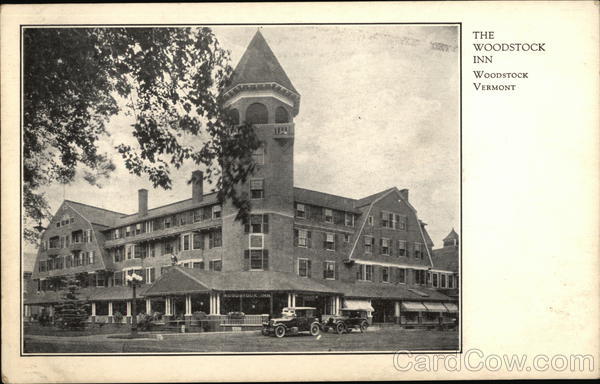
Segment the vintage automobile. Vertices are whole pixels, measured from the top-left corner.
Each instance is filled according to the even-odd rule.
[[[326,323],[322,326],[325,331],[333,330],[339,334],[348,333],[354,329],[358,329],[362,332],[366,331],[368,327],[368,315],[367,310],[347,309],[341,309],[341,315],[330,317]]]
[[[263,322],[262,334],[266,336],[274,335],[279,338],[292,334],[296,334],[300,332],[308,332],[313,336],[320,334],[320,324],[316,308],[312,307],[287,307],[282,310],[281,317],[271,319],[267,322]]]

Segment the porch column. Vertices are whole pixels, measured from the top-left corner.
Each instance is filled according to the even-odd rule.
[[[146,314],[151,314],[151,299],[146,299]]]
[[[30,306],[28,305],[24,305],[24,315],[27,320],[29,320],[30,314]]]
[[[395,320],[396,324],[400,324],[400,302],[397,301],[393,304],[395,304],[395,308],[394,306],[395,312]]]
[[[336,296],[336,315],[339,315],[341,311],[341,298],[340,296]]]
[[[172,315],[171,310],[171,301],[170,297],[166,297],[165,300],[165,316],[170,316]]]
[[[298,295],[294,294],[292,296],[292,307],[296,307],[296,300],[297,296]]]
[[[109,301],[108,306],[108,320],[107,318],[108,323],[112,323],[113,321],[113,302],[111,301]]]
[[[214,293],[210,293],[209,308],[209,314],[213,315],[217,313],[216,310],[216,298]]]
[[[95,323],[96,311],[96,303],[94,302],[92,302],[91,307],[91,319],[92,323]]]
[[[288,293],[288,296],[287,307],[292,307],[292,294]]]
[[[220,301],[221,295],[222,294],[218,293],[216,295],[216,302],[217,314],[221,314]]]
[[[132,309],[131,302],[132,301],[127,301],[126,304],[127,304],[126,311],[127,315],[125,316],[127,317],[126,322],[129,323],[131,322],[132,312],[131,307]]]
[[[191,295],[189,294],[185,296],[185,314],[186,316],[190,316],[192,315],[191,308]]]

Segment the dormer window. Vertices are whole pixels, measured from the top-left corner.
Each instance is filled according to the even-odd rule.
[[[333,223],[333,211],[330,209],[325,208],[324,211],[325,222],[332,223]]]
[[[305,205],[303,204],[297,203],[296,206],[296,217],[299,218],[306,218]]]

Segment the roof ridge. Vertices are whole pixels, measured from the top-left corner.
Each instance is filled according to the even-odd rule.
[[[88,204],[75,201],[74,200],[64,199],[63,202],[73,203],[76,204],[88,207],[105,211],[118,214],[121,215],[128,215],[121,212],[115,211],[100,207]]]
[[[360,200],[359,199],[343,196],[331,193],[318,191],[317,190],[299,187],[294,187],[296,186],[292,187],[295,189],[299,189],[312,192],[323,194],[335,197],[351,200],[356,201]]]
[[[192,198],[188,198],[186,199],[180,200],[163,205],[148,209],[148,213],[155,210],[182,203],[188,201],[192,200]],[[131,216],[135,216],[139,213],[137,212],[129,214],[125,214],[122,218],[126,218]],[[203,198],[208,196],[217,194],[217,192],[212,192],[207,194],[203,194]],[[200,204],[203,201],[199,201]]]

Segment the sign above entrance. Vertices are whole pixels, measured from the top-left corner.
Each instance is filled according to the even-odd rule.
[[[250,293],[245,292],[241,293],[224,293],[221,297],[228,298],[236,297],[253,298],[270,298],[272,294],[268,293]]]

